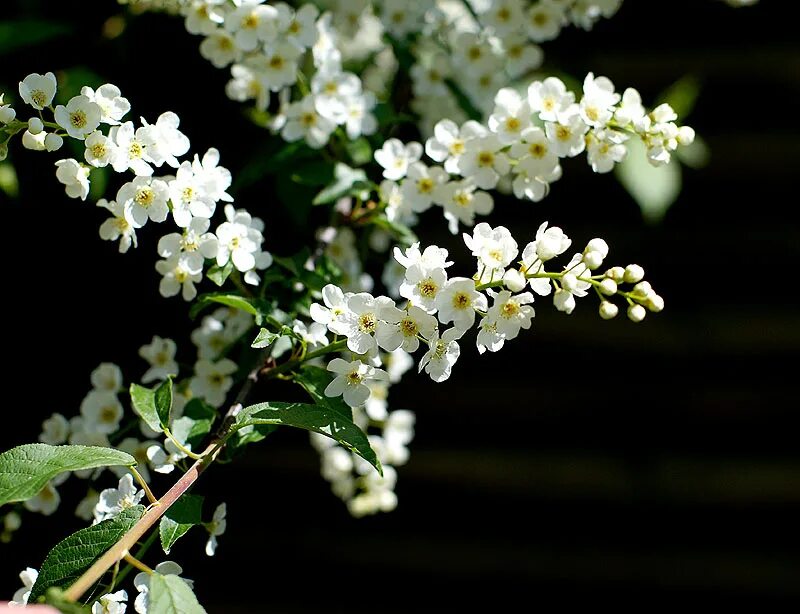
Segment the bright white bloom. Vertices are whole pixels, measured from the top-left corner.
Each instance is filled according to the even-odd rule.
[[[416,142],[411,142],[404,145],[399,139],[394,138],[386,140],[381,148],[374,152],[374,159],[384,168],[383,175],[386,179],[395,180],[399,180],[406,176],[410,164],[416,162],[420,159],[423,150],[422,145]]]
[[[181,449],[170,439],[165,439],[163,448],[159,443],[151,443],[146,450],[147,461],[152,467],[155,472],[163,474],[170,474],[175,468],[176,463],[187,457],[186,453]],[[180,434],[173,433],[173,436],[182,444],[185,449],[191,450],[191,447]]]
[[[45,135],[44,143],[45,147],[48,152],[53,152],[59,150],[63,145],[63,139],[61,136],[54,133],[49,133]]]
[[[167,219],[169,208],[167,202],[169,198],[169,191],[167,183],[162,180],[144,176],[137,176],[132,181],[125,184],[118,190],[116,197],[117,202],[125,206],[130,203],[130,214],[138,227],[144,226],[149,220],[160,223]]]
[[[315,303],[310,306],[310,315],[315,322],[326,325],[333,332],[337,334],[345,329],[343,324],[346,315],[350,313],[347,302],[352,293],[345,294],[340,288],[332,284],[327,284],[322,290],[322,297],[325,306]]]
[[[41,119],[37,117],[33,117],[28,120],[28,130],[31,134],[36,135],[40,134],[44,130],[44,125]]]
[[[162,338],[154,335],[150,343],[140,347],[138,353],[140,357],[147,361],[150,367],[142,377],[142,382],[147,383],[162,380],[171,375],[177,375],[179,371],[178,363],[175,359],[176,349],[176,345],[175,341],[169,338]]]
[[[232,185],[232,177],[230,171],[226,168],[219,165],[220,156],[219,151],[215,148],[209,148],[201,159],[195,154],[192,164],[192,169],[195,176],[201,179],[208,194],[215,202],[221,200],[227,202],[233,202],[233,197],[226,191]]]
[[[119,249],[120,253],[126,253],[131,246],[137,247],[137,240],[135,229],[141,227],[134,219],[131,210],[134,203],[128,202],[127,204],[101,199],[97,202],[97,206],[107,209],[112,215],[102,223],[99,230],[100,239],[113,241],[118,239],[120,240]]]
[[[315,6],[311,4],[305,4],[291,14],[290,20],[281,20],[286,26],[282,28],[282,32],[288,41],[296,45],[299,49],[303,50],[313,46],[317,39],[316,20],[320,10]]]
[[[543,62],[544,56],[542,48],[535,44],[531,44],[523,33],[515,33],[506,37],[502,40],[506,58],[506,70],[513,79],[519,78],[526,73],[541,66]]]
[[[224,403],[227,393],[234,383],[231,375],[237,371],[237,365],[232,360],[224,358],[216,362],[204,359],[199,360],[195,365],[195,376],[190,379],[190,389],[194,395],[204,399],[213,406],[218,407]]]
[[[9,603],[10,606],[23,606],[27,604],[32,588],[38,577],[38,572],[36,569],[28,567],[19,574],[19,577],[23,584],[23,587],[17,590]]]
[[[582,297],[586,296],[591,285],[591,283],[582,279],[582,276],[590,276],[591,272],[583,261],[583,254],[575,254],[571,260],[565,268],[565,272],[561,280],[561,288],[556,291],[553,298],[554,305],[557,310],[570,314],[576,306],[575,297]]]
[[[69,423],[65,417],[58,413],[54,413],[47,419],[42,422],[42,432],[38,438],[40,442],[52,445],[58,445],[66,442],[70,432]]]
[[[394,300],[384,296],[374,297],[367,293],[363,292],[351,295],[347,300],[347,311],[341,318],[341,323],[336,325],[337,331],[348,338],[347,345],[350,350],[358,354],[365,354],[374,352],[377,348],[375,334],[379,320],[379,314],[388,307],[394,307]]]
[[[573,111],[569,111],[559,114],[559,122],[546,122],[545,127],[546,134],[552,145],[553,150],[561,157],[573,157],[584,151],[586,145],[584,136],[589,129],[579,113]]]
[[[155,265],[156,271],[163,276],[159,286],[159,291],[162,296],[167,297],[175,296],[180,292],[184,301],[191,301],[198,294],[194,284],[202,282],[202,263],[198,265],[197,258],[192,258],[193,254],[181,253],[166,259],[157,261]]]
[[[0,123],[4,124],[8,124],[14,120],[16,116],[16,111],[12,108],[10,104],[4,103],[4,93],[0,93]]]
[[[526,27],[529,37],[535,42],[542,42],[551,40],[555,38],[559,35],[562,25],[566,24],[566,20],[562,6],[565,2],[553,2],[541,1],[531,5],[527,12]]]
[[[621,162],[627,154],[627,149],[623,143],[628,137],[624,134],[610,129],[608,130],[595,130],[587,135],[587,159],[594,172],[601,173],[606,173],[612,171],[615,164]]]
[[[542,120],[552,122],[557,121],[560,115],[574,103],[575,97],[572,92],[567,91],[565,84],[559,79],[555,77],[549,77],[542,81],[535,81],[528,87],[528,100],[531,110],[539,115]]]
[[[378,126],[376,117],[371,112],[377,102],[375,96],[372,92],[365,92],[356,97],[351,98],[346,101],[344,113],[344,124],[346,133],[349,139],[353,140],[362,135],[370,135],[374,134]]]
[[[415,352],[419,346],[419,335],[429,340],[437,328],[437,322],[436,318],[426,313],[423,309],[412,305],[405,311],[398,309],[392,305],[381,309],[379,315],[380,319],[377,325],[376,338],[380,347],[388,351],[392,351],[401,348],[407,352]]]
[[[240,102],[244,102],[251,99],[255,100],[256,108],[262,111],[266,110],[270,100],[269,88],[262,83],[261,76],[256,70],[245,64],[236,64],[231,67],[231,80],[226,84],[225,91],[227,96],[233,100]]]
[[[437,187],[434,193],[434,201],[442,205],[445,211],[445,217],[449,223],[448,228],[454,235],[458,230],[459,222],[467,226],[473,226],[476,214],[485,215],[491,212],[494,204],[490,195],[482,191],[476,191],[477,186],[471,179],[465,179],[461,181],[453,182]]]
[[[476,290],[474,280],[461,277],[454,277],[449,280],[438,294],[435,303],[438,313],[439,321],[444,324],[452,322],[455,327],[462,330],[468,330],[474,323],[476,310],[487,311],[487,301],[486,296]]]
[[[598,128],[604,128],[614,115],[615,106],[620,100],[620,95],[615,92],[614,85],[608,78],[601,76],[596,78],[590,71],[585,78],[583,85],[583,91],[584,95],[580,103],[580,113],[584,122],[590,126]]]
[[[621,101],[614,114],[615,120],[623,127],[640,122],[645,115],[645,110],[642,104],[639,92],[633,88],[627,88],[623,93]]]
[[[449,378],[453,367],[460,354],[460,347],[457,340],[463,335],[463,331],[456,327],[447,330],[440,336],[437,330],[429,341],[429,350],[424,354],[419,363],[418,369],[419,373],[424,369],[430,376],[432,380],[438,383],[444,381]]]
[[[121,96],[121,92],[118,87],[112,84],[104,84],[95,91],[91,87],[85,86],[81,89],[81,94],[98,105],[101,111],[101,122],[112,125],[118,125],[120,121],[130,110],[131,106],[128,100]]]
[[[481,124],[472,120],[465,122],[460,129],[454,121],[447,119],[443,119],[434,126],[434,136],[426,141],[425,150],[428,156],[438,162],[444,162],[444,168],[448,173],[455,174],[459,172],[459,161],[461,156],[465,151],[467,141],[486,135],[487,131]]]
[[[101,108],[85,96],[81,95],[71,98],[66,106],[58,105],[55,109],[54,116],[57,123],[64,128],[71,137],[81,140],[96,130],[99,125],[102,113]]]
[[[263,222],[259,218],[254,218],[244,209],[236,210],[229,204],[225,209],[227,221],[222,223],[216,230],[216,235],[218,240],[217,261],[217,266],[225,266],[230,260],[239,271],[246,272],[254,268],[259,264],[258,260],[261,252]]]
[[[171,233],[161,238],[158,243],[158,252],[161,257],[168,258],[183,253],[194,260],[193,267],[202,269],[205,259],[215,259],[218,251],[218,239],[213,233],[207,232],[211,221],[205,218],[193,218],[186,228],[180,233]]]
[[[334,358],[327,366],[328,370],[336,374],[336,376],[325,389],[324,394],[328,397],[336,397],[342,395],[345,402],[352,407],[357,407],[363,404],[369,396],[370,390],[366,384],[368,380],[388,381],[388,375],[384,370],[373,367],[358,360],[348,362],[340,358]]]
[[[471,251],[473,256],[477,257],[479,266],[491,272],[498,271],[501,278],[502,272],[518,254],[518,245],[507,228],[500,226],[493,229],[488,223],[481,223],[475,226],[472,236],[464,233],[463,238],[464,242]]]
[[[225,11],[222,5],[228,3],[224,0],[192,0],[181,7],[181,12],[185,17],[185,27],[189,33],[207,35],[212,33],[217,30],[218,26],[224,23]]]
[[[276,38],[278,25],[278,12],[274,7],[261,4],[264,0],[241,0],[235,9],[229,12],[225,18],[225,29],[234,35],[234,40],[237,47],[244,51],[254,51],[261,42],[271,42]]]
[[[66,194],[71,198],[78,198],[85,200],[89,192],[89,168],[82,165],[74,159],[63,159],[57,161],[55,164],[57,168],[56,175],[58,181],[64,185]]]
[[[217,537],[225,533],[227,524],[226,517],[227,508],[224,502],[217,506],[214,512],[212,520],[205,525],[209,533],[209,538],[205,547],[205,551],[208,556],[214,556],[217,546]]]
[[[489,117],[488,126],[491,131],[496,134],[502,144],[511,144],[519,140],[521,134],[531,126],[531,110],[528,102],[521,97],[515,90],[508,88],[500,89],[494,99],[495,105],[493,114]]]
[[[148,156],[157,167],[165,163],[174,168],[178,168],[180,164],[176,158],[188,153],[190,146],[190,141],[178,128],[180,121],[179,117],[173,112],[165,112],[158,117],[155,124],[149,124],[142,118],[143,127],[137,131],[137,138],[141,134],[140,138],[146,147]]]
[[[42,151],[46,150],[45,140],[47,135],[45,132],[40,132],[39,134],[35,135],[28,130],[24,130],[22,137],[22,145],[27,149],[34,151]]]
[[[122,372],[117,364],[105,362],[99,365],[91,374],[90,378],[93,387],[98,390],[114,393],[118,393],[122,390],[123,380]]]
[[[265,53],[248,59],[246,63],[258,73],[260,82],[271,91],[277,92],[297,82],[297,73],[298,69],[297,60],[301,54],[295,46],[287,42],[270,46]]]
[[[361,81],[355,74],[348,72],[343,72],[338,65],[329,65],[318,71],[311,80],[311,90],[314,96],[315,105],[319,114],[339,124],[343,123],[347,101],[361,95]]]
[[[57,87],[57,82],[55,76],[51,71],[43,75],[33,73],[27,76],[24,80],[19,83],[19,92],[23,101],[38,110],[42,110],[52,103]]]
[[[80,412],[84,419],[84,430],[98,432],[108,435],[117,430],[124,414],[124,410],[115,392],[104,390],[91,390],[81,403]]]
[[[310,95],[297,102],[293,103],[285,110],[286,122],[281,131],[281,135],[285,140],[293,142],[304,138],[310,147],[318,149],[324,146],[328,141],[336,126],[335,122],[323,117],[317,112],[314,97]]]
[[[136,575],[134,579],[134,585],[139,593],[136,598],[134,604],[134,608],[137,614],[147,614],[149,607],[149,586],[150,574],[143,572]],[[155,566],[154,571],[162,575],[174,575],[179,576],[183,571],[181,566],[171,561],[165,561]],[[193,585],[193,581],[181,578],[191,589]]]
[[[241,49],[237,46],[233,36],[224,30],[218,29],[203,40],[200,46],[200,54],[217,68],[222,68],[240,59],[242,55]]]
[[[132,122],[128,121],[118,126],[112,127],[109,132],[109,137],[116,146],[112,154],[111,163],[115,171],[119,173],[124,172],[130,168],[138,176],[151,176],[153,171],[150,163],[154,163],[147,146],[142,137],[141,129],[136,130]]]
[[[106,167],[111,161],[115,150],[115,146],[111,140],[99,131],[95,131],[85,138],[86,149],[84,155],[86,162],[95,167]]]
[[[125,614],[127,605],[126,604],[128,596],[126,590],[120,590],[113,593],[109,593],[102,596],[92,605],[92,614]]]
[[[185,228],[191,223],[193,216],[204,218],[209,218],[214,214],[217,204],[208,192],[206,183],[201,176],[196,175],[189,161],[184,161],[178,168],[174,179],[170,180],[168,186],[169,198],[172,203],[172,211],[175,222],[179,227]]]
[[[535,300],[530,292],[514,295],[506,289],[495,294],[493,304],[487,313],[485,320],[492,326],[484,326],[482,321],[481,330],[478,340],[478,349],[481,354],[487,349],[491,351],[496,351],[503,347],[504,341],[513,339],[518,336],[520,329],[530,329],[531,321],[535,314],[534,308],[530,304]],[[484,344],[481,336],[490,331],[493,339],[490,343]]]
[[[436,246],[428,246],[421,254],[416,242],[403,255],[399,248],[395,248],[394,257],[400,264],[406,267],[406,271],[403,282],[400,287],[399,294],[429,313],[435,313],[435,300],[438,293],[447,281],[447,275],[445,268],[453,263],[447,261],[447,251]]]
[[[507,156],[501,150],[505,146],[495,134],[485,136],[472,139],[466,142],[464,152],[459,159],[458,168],[460,174],[466,178],[472,180],[477,187],[484,189],[491,189],[495,187],[501,176],[509,172],[510,166]]]
[[[314,322],[308,325],[299,320],[295,320],[292,326],[292,330],[300,336],[308,345],[309,350],[327,345],[329,341],[327,337],[327,326],[318,322]]]
[[[519,161],[514,170],[517,173],[524,172],[531,176],[545,177],[551,175],[559,165],[559,159],[544,131],[538,127],[532,127],[521,134],[521,138],[511,146],[510,155]]]
[[[409,166],[406,178],[401,185],[402,202],[415,212],[423,212],[432,206],[434,192],[437,187],[446,183],[449,178],[448,174],[441,168],[437,166],[429,167],[420,162],[414,162]]]
[[[111,488],[103,490],[100,494],[99,500],[94,510],[95,524],[104,520],[115,517],[122,511],[138,504],[144,495],[144,491],[137,489],[133,482],[133,478],[130,473],[126,473],[119,481],[117,488]]]

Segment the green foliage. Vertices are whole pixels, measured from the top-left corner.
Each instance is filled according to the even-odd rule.
[[[382,474],[380,462],[371,446],[365,433],[341,412],[322,405],[314,405],[301,403],[267,402],[249,406],[241,411],[233,428],[237,430],[252,425],[280,425],[291,426],[322,434],[335,440],[347,449],[363,458],[377,469]]]
[[[57,544],[50,552],[43,563],[36,581],[31,590],[30,601],[33,602],[51,587],[65,587],[77,580],[97,559],[114,545],[145,514],[145,506],[137,505],[122,511],[115,517],[78,531]]]
[[[173,400],[173,376],[169,375],[154,391],[154,403],[156,411],[160,424],[164,428],[168,428],[170,423]]]
[[[230,261],[222,267],[216,264],[210,267],[205,276],[219,287],[223,286],[227,279],[233,271],[234,267],[233,263]]]
[[[345,149],[352,162],[356,166],[363,166],[371,162],[373,158],[373,150],[368,140],[363,136],[354,140],[346,139],[345,142]]]
[[[695,75],[685,75],[657,97],[659,103],[667,103],[671,106],[678,116],[679,121],[685,119],[693,110],[700,92],[700,81]]]
[[[189,444],[195,449],[199,446],[202,441],[210,432],[218,415],[218,413],[216,409],[201,399],[196,398],[189,401],[185,406],[182,417],[175,421],[191,421],[185,440]]]
[[[189,314],[191,318],[195,318],[200,312],[212,305],[217,304],[223,305],[249,313],[254,316],[257,325],[260,325],[263,321],[264,316],[268,315],[272,310],[271,304],[263,300],[245,297],[235,294],[221,292],[219,293],[209,293],[200,295],[191,308]]]
[[[418,241],[416,234],[406,225],[396,223],[381,215],[372,219],[372,223],[376,226],[388,232],[394,237],[396,241],[405,246],[409,246]]]
[[[674,159],[667,165],[655,167],[650,164],[647,158],[645,145],[637,138],[632,138],[626,144],[629,150],[626,158],[615,167],[615,173],[617,178],[638,204],[646,221],[650,223],[656,223],[660,221],[679,195],[682,183],[682,174],[680,164]]]
[[[271,332],[265,328],[261,328],[257,336],[251,344],[251,347],[258,349],[266,348],[280,338],[280,334]]]
[[[334,169],[334,180],[319,192],[313,200],[311,204],[316,205],[327,204],[333,202],[342,197],[350,195],[358,196],[364,199],[368,198],[368,193],[372,188],[372,184],[367,179],[366,173],[360,169],[354,169],[342,163],[337,163]]]
[[[5,20],[0,23],[0,55],[7,55],[22,49],[63,37],[73,32],[73,28],[67,24],[51,21],[28,19],[22,20]]]
[[[154,390],[134,383],[129,387],[129,391],[133,411],[146,423],[149,428],[157,432],[162,431],[161,421],[156,407]]]
[[[185,493],[177,502],[170,507],[160,521],[159,530],[161,544],[165,554],[169,554],[170,550],[177,540],[187,533],[192,527],[202,523],[202,506],[204,497]]]
[[[341,397],[327,397],[324,393],[325,389],[334,377],[333,373],[323,368],[311,365],[305,365],[295,377],[295,381],[303,387],[309,394],[315,403],[336,412],[352,421],[352,409],[345,403]]]
[[[205,610],[199,603],[192,590],[184,580],[174,575],[164,575],[154,572],[149,579],[149,597],[148,614],[205,614]]]
[[[63,614],[91,614],[89,607],[69,600],[64,596],[64,591],[57,587],[52,587],[46,591],[45,598],[45,604],[49,605],[55,608]]]
[[[16,198],[19,193],[19,184],[16,171],[13,165],[8,162],[0,163],[0,190],[10,198]]]
[[[111,448],[75,445],[53,446],[41,443],[34,443],[20,446],[0,454],[0,505],[11,502],[23,501],[36,495],[55,476],[66,471],[75,471],[107,466],[134,466],[137,462],[131,455]]]

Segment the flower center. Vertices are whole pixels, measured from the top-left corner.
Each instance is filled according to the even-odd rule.
[[[373,313],[364,313],[359,316],[358,325],[361,332],[369,334],[375,331],[377,320]]]
[[[421,295],[426,298],[434,298],[438,290],[438,286],[436,284],[431,278],[428,278],[418,283],[418,288]]]
[[[417,181],[417,188],[419,192],[427,194],[432,191],[434,186],[434,182],[429,178],[423,178]]]
[[[190,187],[185,187],[182,191],[181,196],[182,194],[182,200],[186,203],[191,202],[194,198],[194,188]]]
[[[93,157],[97,158],[101,158],[105,157],[107,151],[105,145],[101,143],[97,143],[89,147]]]
[[[451,155],[457,156],[463,153],[464,149],[464,142],[460,140],[457,140],[452,142],[449,148]]]
[[[137,159],[141,157],[143,152],[142,145],[136,141],[132,141],[129,146],[128,150],[129,158],[133,159]]]
[[[460,191],[455,193],[453,197],[453,201],[458,205],[462,207],[467,207],[471,202],[471,197],[469,193],[462,191]]]
[[[493,165],[494,161],[494,156],[492,152],[487,151],[483,151],[479,153],[478,158],[479,165],[483,167],[489,167]]]
[[[400,323],[400,328],[404,336],[409,337],[415,337],[419,331],[417,323],[413,319],[409,318],[404,318]]]
[[[562,125],[558,125],[556,131],[556,135],[559,140],[564,141],[568,140],[571,136],[571,130],[566,126]]]
[[[259,23],[259,17],[255,12],[251,12],[242,19],[241,25],[243,29],[254,29],[258,27]]]
[[[470,305],[471,301],[468,295],[462,292],[457,292],[453,297],[452,303],[454,308],[460,310],[467,309]]]
[[[270,58],[269,65],[271,69],[275,70],[279,70],[284,67],[285,61],[283,57],[277,55]]]
[[[530,145],[529,150],[530,155],[537,158],[542,158],[546,155],[547,151],[546,147],[540,143],[534,143]]]
[[[147,208],[154,203],[155,197],[154,191],[149,187],[145,187],[137,190],[134,200],[137,204],[144,208]]]
[[[32,101],[39,107],[44,107],[47,101],[47,97],[44,91],[36,89],[38,90],[33,90],[30,92]]]
[[[520,311],[519,305],[513,301],[507,301],[501,309],[501,315],[505,318],[510,318],[518,314]]]
[[[301,123],[306,127],[310,127],[316,125],[316,115],[310,112],[306,112],[301,117]]]
[[[532,21],[536,26],[541,27],[545,26],[548,23],[549,19],[546,13],[542,12],[537,12],[532,15]]]
[[[357,370],[349,372],[346,376],[346,380],[349,385],[359,385],[363,379],[360,375]]]
[[[86,113],[82,110],[78,110],[70,113],[70,121],[71,125],[75,128],[81,129],[85,127],[87,123]]]
[[[506,130],[510,132],[515,132],[519,130],[521,123],[516,117],[510,117],[505,121]]]

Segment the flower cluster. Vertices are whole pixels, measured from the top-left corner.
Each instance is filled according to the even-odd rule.
[[[63,136],[83,141],[85,164],[73,158],[57,160],[56,175],[69,197],[85,200],[89,194],[91,169],[107,167],[118,173],[132,172],[134,176],[117,190],[115,200],[100,199],[97,204],[112,214],[98,229],[102,240],[119,240],[119,250],[124,253],[137,244],[136,231],[150,222],[162,223],[170,216],[179,230],[161,237],[157,251],[163,259],[156,263],[156,270],[161,274],[160,293],[167,298],[180,293],[187,302],[197,295],[195,284],[201,281],[204,268],[209,262],[221,270],[237,271],[248,284],[257,285],[260,278],[257,271],[267,268],[272,262],[271,255],[262,249],[264,223],[244,210],[234,208],[227,190],[231,184],[231,173],[219,164],[219,151],[210,148],[202,157],[195,154],[192,160],[179,161],[190,149],[190,141],[179,129],[180,120],[174,112],[162,113],[152,125],[143,119],[138,127],[131,121],[123,121],[131,106],[115,85],[106,84],[94,90],[85,86],[79,95],[54,108],[54,122],[46,122],[35,116],[25,122],[17,119],[15,110],[7,105],[0,106],[0,119],[12,135],[22,131],[22,144],[29,149],[55,151],[63,145]],[[53,72],[42,75],[33,73],[19,83],[19,92],[22,100],[40,112],[51,107],[58,86]],[[209,229],[219,201],[225,202],[225,220],[211,233]],[[175,174],[154,177],[155,169],[167,165]]]
[[[496,189],[511,190],[517,198],[538,201],[547,196],[550,184],[562,176],[561,160],[586,152],[588,163],[596,173],[607,173],[627,155],[626,141],[631,137],[640,139],[646,144],[648,161],[655,166],[669,163],[672,152],[680,145],[690,145],[694,139],[694,130],[688,126],[677,126],[675,111],[665,102],[649,112],[642,106],[639,92],[629,87],[620,96],[608,78],[589,73],[584,80],[582,97],[579,102],[560,79],[553,77],[531,83],[524,97],[512,89],[501,89],[497,94],[493,111],[486,125],[470,120],[459,126],[451,119],[439,120],[424,147],[426,155],[443,166],[421,163],[423,146],[416,142],[404,143],[390,138],[375,154],[375,159],[383,168],[384,181],[380,189],[382,200],[387,203],[387,217],[411,223],[415,215],[435,205],[441,206],[452,232],[456,234],[459,223],[472,227],[476,215],[485,215],[493,209],[492,197],[484,190]],[[451,174],[462,178],[451,180]]]

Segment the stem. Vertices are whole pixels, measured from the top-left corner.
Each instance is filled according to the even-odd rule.
[[[346,349],[347,339],[342,339],[307,354],[303,357],[290,360],[268,371],[265,377],[274,377],[286,372],[292,370],[301,364],[317,357],[331,353],[340,351]]]
[[[147,483],[142,476],[132,465],[129,469],[133,474],[136,479],[143,488],[148,499],[151,504],[156,504],[157,500],[150,489]]]
[[[134,555],[137,559],[141,560],[152,545],[158,536],[158,532],[154,531],[150,535],[140,547]],[[116,583],[121,584],[133,568],[131,565],[127,565],[116,577]],[[113,590],[114,583],[109,591]]]
[[[178,440],[174,436],[167,427],[164,427],[164,433],[180,451],[188,457],[198,461],[203,456],[193,452],[187,448]]]
[[[150,575],[154,574],[154,570],[149,567],[130,554],[126,553],[123,558],[127,563],[134,567]]]

